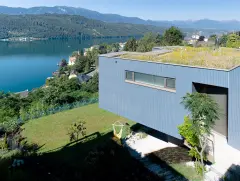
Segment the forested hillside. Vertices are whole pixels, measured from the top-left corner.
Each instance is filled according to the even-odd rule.
[[[0,6],[0,14],[16,15],[33,14],[37,15],[42,14],[58,14],[79,15],[91,19],[99,20],[104,22],[113,23],[122,23],[139,24],[159,26],[168,28],[172,26],[176,26],[180,28],[189,29],[198,29],[206,31],[219,30],[229,30],[231,31],[240,29],[240,21],[236,20],[223,21],[217,20],[203,19],[192,21],[194,20],[176,20],[178,21],[164,20],[159,21],[153,20],[146,20],[136,17],[128,17],[116,14],[106,14],[99,12],[79,7],[58,6],[50,7],[39,7],[23,8]]]
[[[141,35],[147,32],[162,32],[163,28],[159,27],[144,25],[129,24],[119,23],[107,23],[100,21],[96,20],[88,19],[84,17],[76,15],[59,15],[55,14],[33,15],[6,15],[0,14],[0,38],[23,37],[49,38],[74,38],[84,36],[96,36],[94,37],[103,36],[120,36]]]

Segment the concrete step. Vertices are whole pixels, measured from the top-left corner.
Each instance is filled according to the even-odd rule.
[[[221,181],[222,176],[221,176],[215,172],[214,171],[210,171],[205,174],[205,178],[204,181]]]
[[[223,177],[227,170],[225,169],[227,168],[224,168],[216,164],[212,165],[210,168],[210,173],[212,171],[213,172],[220,177]]]

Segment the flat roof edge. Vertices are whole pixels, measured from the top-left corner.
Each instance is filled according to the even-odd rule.
[[[167,63],[154,61],[146,60],[131,59],[127,58],[122,58],[118,56],[121,55],[122,55],[126,53],[127,52],[117,52],[122,54],[117,54],[110,56],[105,56],[108,54],[103,54],[98,56],[101,57],[111,58],[125,60],[132,61],[136,61],[144,63],[144,62],[147,63],[151,63],[167,65],[177,66],[184,67],[194,68],[203,69],[213,70],[229,72],[235,69],[240,67],[240,65],[238,65],[229,69],[214,68],[198,66],[194,66],[181,64]]]

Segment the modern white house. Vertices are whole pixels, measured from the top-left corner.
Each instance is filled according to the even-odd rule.
[[[209,94],[220,106],[220,117],[217,121],[212,132],[212,138],[215,160],[225,165],[226,169],[234,162],[236,164],[240,163],[240,93],[240,51],[236,49],[230,49],[224,48],[216,49],[212,49],[181,47],[156,47],[153,52],[142,53],[130,52],[122,52],[106,54],[99,57],[99,107],[149,127],[176,139],[182,139],[178,132],[177,126],[182,124],[184,116],[189,114],[180,103],[183,97],[188,93],[197,92]],[[228,153],[227,158],[223,155]]]

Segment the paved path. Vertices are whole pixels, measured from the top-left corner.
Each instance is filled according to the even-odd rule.
[[[215,156],[214,154],[215,159],[215,163],[210,167],[210,171],[205,174],[206,179],[204,180],[209,181],[221,181],[223,177],[227,177],[233,173],[235,173],[237,167],[240,167],[240,151],[235,149],[227,144],[227,142],[226,138],[216,135],[214,140],[215,144],[214,150],[215,148]],[[232,171],[230,172],[229,173],[229,168]]]
[[[139,134],[136,134],[131,136],[126,140],[125,145],[128,149],[131,155],[142,163],[146,168],[160,177],[165,179],[167,181],[187,181],[187,179],[179,175],[174,174],[174,173],[166,168],[162,167],[158,164],[152,163],[150,159],[146,157],[146,155],[155,151],[157,151],[164,148],[171,147],[176,147],[176,145],[162,141],[162,140],[156,138],[149,135],[146,138],[142,139],[139,138]]]

